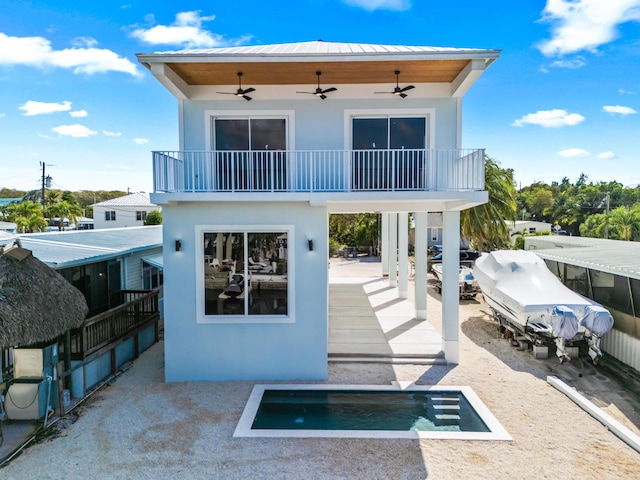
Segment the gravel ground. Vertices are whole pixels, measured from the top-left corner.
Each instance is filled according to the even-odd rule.
[[[470,385],[512,436],[513,441],[387,440],[357,439],[296,439],[232,438],[233,433],[253,385],[248,382],[163,383],[163,343],[156,344],[127,371],[80,406],[77,421],[58,427],[55,434],[29,448],[0,471],[1,479],[76,479],[95,478],[118,479],[259,479],[514,479],[640,479],[640,455],[545,381],[546,376],[552,373],[577,388],[637,432],[640,399],[636,384],[622,374],[616,379],[578,359],[561,366],[556,359],[536,360],[527,352],[518,351],[500,337],[483,301],[465,301],[461,307],[461,363],[457,366],[432,366],[364,364],[329,364],[329,383],[386,384],[397,380],[429,385]],[[439,309],[439,296],[430,291],[429,308]]]

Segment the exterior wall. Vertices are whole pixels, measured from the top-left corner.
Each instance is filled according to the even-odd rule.
[[[395,110],[399,116],[411,109],[416,112],[430,110],[436,112],[429,121],[435,126],[434,138],[430,138],[428,148],[449,149],[458,148],[457,139],[457,103],[455,98],[416,99],[409,102],[395,98],[388,99],[332,100],[321,101],[313,97],[309,100],[253,100],[249,106],[247,102],[233,101],[183,101],[182,115],[184,138],[183,150],[209,150],[210,121],[205,112],[215,111],[236,112],[241,116],[247,112],[257,112],[261,110],[271,112],[288,110],[295,112],[294,138],[289,140],[289,148],[301,150],[341,150],[345,148],[345,111],[357,111],[359,115],[375,114],[381,112],[392,114]],[[364,85],[361,88],[374,90],[379,87]]]
[[[128,227],[139,227],[144,225],[144,221],[140,220],[136,220],[136,211],[146,211],[148,213],[155,210],[156,211],[161,209],[157,206],[146,206],[130,207],[116,206],[110,207],[96,206],[94,209],[94,229],[104,229]],[[116,211],[116,221],[105,221],[105,211]]]
[[[535,235],[536,233],[551,232],[552,225],[550,223],[534,221],[517,221],[508,223],[509,233],[512,234],[516,233],[520,233],[524,230],[526,235]],[[515,244],[517,237],[516,235],[512,235],[512,244]],[[535,230],[531,233],[531,228]]]
[[[156,248],[132,253],[130,256],[124,258],[124,276],[123,289],[132,290],[143,290],[142,258],[163,253],[161,247]]]
[[[231,380],[322,380],[327,378],[328,308],[328,221],[326,207],[313,207],[306,203],[235,202],[231,203],[189,203],[163,205],[164,255],[165,381]],[[242,323],[231,317],[224,323],[198,323],[197,288],[203,287],[196,275],[197,262],[201,262],[196,236],[196,226],[285,225],[292,225],[288,244],[294,246],[289,262],[289,272],[294,272],[289,281],[289,323]],[[175,239],[181,240],[181,251],[175,252]],[[309,252],[308,239],[313,239],[314,249]]]

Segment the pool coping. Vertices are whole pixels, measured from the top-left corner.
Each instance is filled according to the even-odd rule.
[[[416,439],[512,441],[511,437],[470,386],[438,386],[416,385],[412,383],[395,382],[391,385],[299,384],[255,384],[232,437],[268,438],[341,438],[396,439]],[[253,429],[251,428],[265,390],[357,390],[380,391],[404,391],[461,392],[480,417],[490,431],[486,432],[420,431],[360,430],[317,430]]]

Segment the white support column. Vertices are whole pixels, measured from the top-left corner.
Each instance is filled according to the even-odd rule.
[[[393,287],[397,287],[397,259],[398,237],[398,217],[397,213],[391,213],[389,216],[389,255],[388,259],[389,273],[389,285]]]
[[[399,212],[398,215],[398,292],[399,298],[408,299],[408,278],[409,274],[408,261],[408,212]]]
[[[381,255],[382,273],[382,277],[389,277],[389,260],[388,262],[389,254],[389,213],[381,213],[381,246],[382,250],[380,254]]]
[[[415,228],[415,274],[414,278],[415,290],[414,299],[415,297],[415,314],[417,320],[425,320],[427,317],[427,247],[428,243],[427,232],[428,212],[414,212]]]
[[[443,215],[443,258],[442,315],[443,348],[445,355],[445,360],[450,364],[459,364],[459,338],[460,334],[459,317],[459,258],[460,236],[460,211],[445,211]]]

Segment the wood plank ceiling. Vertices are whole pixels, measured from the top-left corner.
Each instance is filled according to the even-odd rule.
[[[223,62],[166,63],[169,67],[189,85],[228,85],[237,83],[237,72],[243,72],[242,86],[269,85],[314,84],[317,82],[316,71],[322,71],[321,85],[336,84],[395,83],[395,70],[400,70],[399,83],[415,83],[452,82],[470,60],[458,60],[392,61],[335,62]]]

